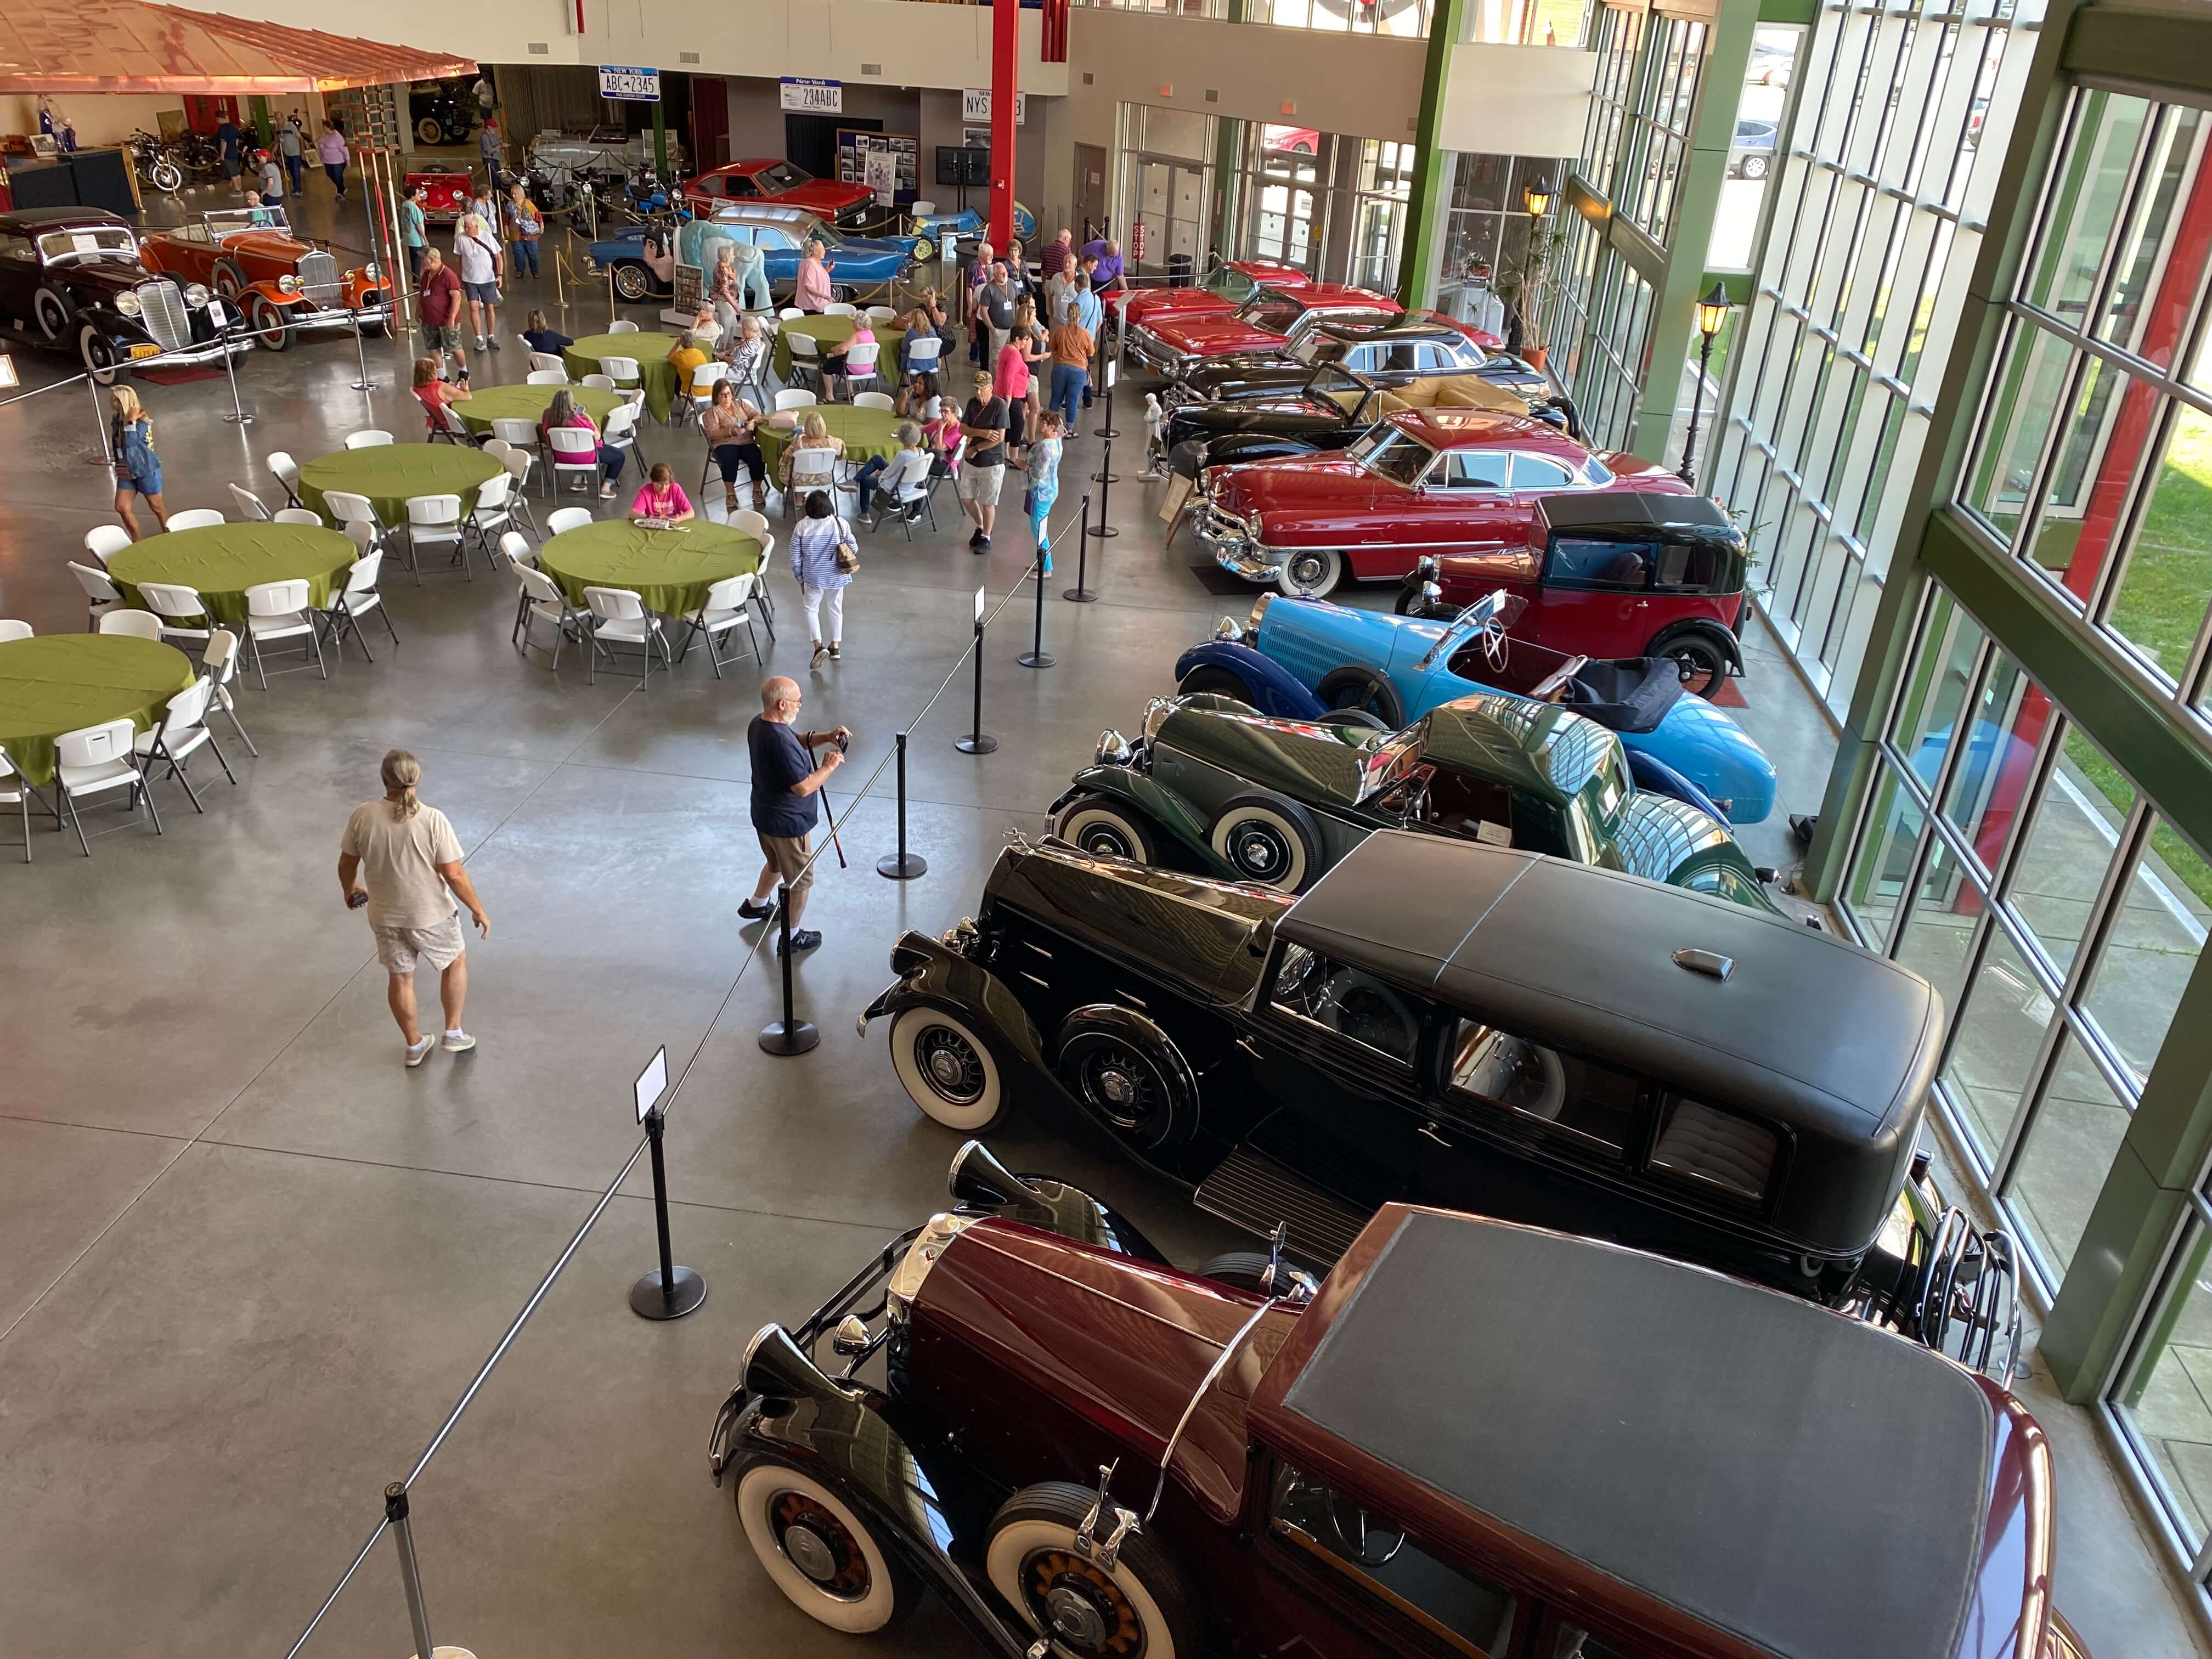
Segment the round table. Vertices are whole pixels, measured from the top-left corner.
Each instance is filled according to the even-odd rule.
[[[427,442],[391,445],[334,452],[316,458],[300,466],[298,492],[304,506],[329,517],[325,492],[334,490],[366,495],[386,527],[404,526],[408,521],[406,502],[412,496],[452,494],[461,496],[464,512],[473,509],[477,490],[505,471],[497,458],[479,450],[453,444]]]
[[[449,405],[471,433],[489,434],[495,419],[526,419],[535,426],[557,392],[566,389],[577,404],[591,415],[595,423],[604,428],[607,416],[626,400],[622,393],[578,386],[566,387],[526,384],[489,387],[476,391],[470,399]]]
[[[779,325],[774,347],[774,365],[778,378],[788,384],[792,376],[791,350],[786,337],[792,332],[805,334],[820,343],[822,356],[841,345],[858,330],[854,317],[823,314],[787,319]],[[898,349],[905,331],[889,324],[876,321],[872,328],[881,347],[877,373],[887,388],[897,381]]]
[[[677,390],[677,369],[666,360],[678,343],[678,337],[663,331],[642,331],[594,336],[573,341],[562,354],[570,376],[580,380],[587,374],[605,373],[600,362],[606,356],[629,357],[638,362],[646,409],[659,421],[667,421]]]
[[[81,634],[47,635],[0,643],[0,743],[18,770],[34,786],[52,783],[55,766],[54,739],[63,733],[126,717],[142,732],[158,722],[169,699],[191,685],[197,675],[187,656],[173,647],[128,635]]]
[[[872,457],[893,458],[900,449],[895,428],[906,419],[893,412],[845,404],[821,404],[789,411],[799,423],[810,414],[821,414],[830,434],[844,441],[846,459],[855,466]],[[796,441],[800,429],[797,422],[788,429],[764,423],[757,430],[764,461],[771,476],[779,476],[780,459],[786,444]]]
[[[623,588],[636,592],[646,609],[670,617],[681,616],[699,607],[713,583],[742,574],[758,573],[764,558],[759,538],[732,527],[696,519],[667,530],[648,530],[626,520],[605,520],[565,532],[547,540],[538,550],[538,567],[558,584],[572,605],[582,607],[586,586]]]
[[[126,604],[149,610],[137,588],[148,581],[191,586],[199,592],[210,614],[223,623],[243,624],[247,617],[245,589],[260,584],[303,577],[308,582],[311,605],[325,609],[359,552],[352,539],[337,531],[308,526],[249,521],[219,525],[152,536],[114,554],[107,570]]]

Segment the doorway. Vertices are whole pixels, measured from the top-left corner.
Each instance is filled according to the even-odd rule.
[[[696,76],[691,77],[692,94],[691,106],[692,119],[691,151],[694,172],[702,173],[726,164],[731,158],[728,152],[728,99],[725,82],[720,77]]]
[[[1081,240],[1085,241],[1107,234],[1109,203],[1106,184],[1107,151],[1103,147],[1078,143],[1073,147],[1075,180],[1073,197],[1075,216],[1084,233]]]
[[[1137,260],[1133,234],[1122,238],[1133,275],[1141,274],[1140,264],[1148,261],[1155,270],[1188,276],[1196,270],[1203,242],[1206,194],[1205,167],[1170,157],[1141,155],[1132,157],[1132,226],[1140,222],[1146,227],[1145,260]]]
[[[1249,192],[1249,211],[1248,245],[1251,257],[1275,260],[1317,277],[1324,240],[1328,200],[1324,180],[1334,138],[1309,131],[1270,125],[1259,127],[1254,175]]]
[[[837,116],[787,113],[785,118],[787,135],[785,158],[816,179],[836,179],[838,164],[836,135],[840,129],[874,131],[884,131],[883,120]]]

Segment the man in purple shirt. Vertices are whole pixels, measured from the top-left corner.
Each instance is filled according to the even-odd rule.
[[[1097,258],[1097,262],[1093,273],[1093,289],[1103,295],[1122,291],[1123,263],[1118,241],[1101,239],[1085,245],[1083,251],[1085,256]]]

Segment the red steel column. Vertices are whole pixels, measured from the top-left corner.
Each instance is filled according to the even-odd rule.
[[[994,247],[1003,252],[1013,234],[1012,207],[1016,143],[1016,101],[1018,87],[1019,0],[994,0],[992,70],[992,173],[987,235]]]

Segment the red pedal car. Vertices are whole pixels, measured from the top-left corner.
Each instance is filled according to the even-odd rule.
[[[849,227],[872,217],[874,193],[866,186],[817,179],[788,161],[769,157],[736,161],[695,177],[684,185],[685,195],[695,213],[705,216],[726,204],[766,202],[801,208],[833,224]]]
[[[422,171],[409,173],[404,179],[406,187],[421,189],[418,202],[427,219],[441,222],[455,222],[467,211],[474,192],[474,175],[436,164]]]
[[[1127,331],[1126,352],[1151,371],[1172,380],[1201,361],[1230,354],[1291,350],[1308,331],[1325,322],[1363,319],[1382,322],[1402,311],[1396,301],[1370,290],[1334,284],[1308,284],[1291,289],[1264,284],[1233,311],[1167,312]]]

